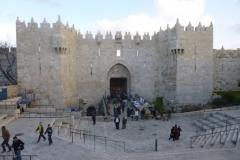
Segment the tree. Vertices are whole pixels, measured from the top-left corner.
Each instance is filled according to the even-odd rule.
[[[0,42],[0,71],[4,76],[10,83],[10,84],[14,85],[18,84],[17,83],[16,79],[14,79],[12,73],[12,69],[16,62],[16,54],[13,53],[15,50],[8,45],[8,43],[4,42]]]

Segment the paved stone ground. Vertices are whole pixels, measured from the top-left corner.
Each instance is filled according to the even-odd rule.
[[[128,117],[127,130],[116,130],[113,122],[98,122],[94,125],[86,120],[75,120],[75,124],[77,123],[86,125],[86,130],[90,130],[96,135],[105,136],[109,139],[126,142],[126,152],[123,152],[123,146],[117,146],[115,152],[115,144],[108,140],[107,150],[105,150],[104,141],[96,138],[95,149],[92,140],[86,139],[86,144],[83,143],[83,140],[78,137],[74,137],[74,143],[71,143],[71,139],[69,136],[57,135],[57,127],[54,126],[53,145],[49,146],[47,141],[41,141],[40,143],[36,143],[38,135],[35,131],[39,122],[43,122],[44,127],[54,119],[47,118],[30,118],[32,119],[24,118],[16,120],[5,126],[8,128],[12,136],[17,133],[24,133],[24,136],[18,137],[26,143],[25,148],[22,152],[22,154],[35,154],[39,156],[32,159],[35,160],[46,160],[89,159],[89,160],[94,159],[130,159],[134,160],[147,159],[162,159],[166,160],[170,159],[183,160],[188,160],[192,159],[201,160],[229,160],[238,160],[240,155],[238,149],[209,148],[211,149],[198,148],[190,149],[190,137],[195,135],[196,127],[192,125],[192,121],[198,119],[200,116],[184,116],[174,117],[174,114],[172,119],[168,121],[154,120],[144,120],[132,121]],[[180,125],[183,131],[179,140],[174,142],[168,140],[171,127],[176,124]],[[240,115],[240,111],[235,111],[224,111],[222,112],[236,115]],[[158,139],[158,151],[154,152],[154,145],[155,139]],[[138,130],[142,128],[145,130]],[[7,154],[11,153],[4,153]]]

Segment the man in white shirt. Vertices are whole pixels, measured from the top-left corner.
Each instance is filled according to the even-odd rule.
[[[119,127],[120,119],[118,114],[117,116],[114,120],[114,122],[117,130],[118,129],[119,131]]]

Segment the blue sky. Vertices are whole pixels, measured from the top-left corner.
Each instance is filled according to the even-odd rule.
[[[141,34],[148,31],[151,35],[155,31],[159,31],[160,26],[165,30],[168,23],[171,28],[176,23],[176,19],[179,18],[180,24],[186,26],[190,22],[196,27],[200,21],[204,25],[209,26],[211,21],[213,22],[214,32],[214,48],[219,49],[223,46],[227,49],[233,49],[240,48],[240,0],[127,0],[60,0],[1,0],[0,3],[1,8],[0,13],[0,41],[7,41],[14,45],[16,40],[15,22],[18,16],[21,21],[30,22],[31,18],[40,25],[45,17],[51,25],[56,22],[59,14],[61,16],[61,20],[65,25],[68,21],[70,27],[74,24],[76,30],[80,30],[84,35],[88,30],[95,34],[99,31],[105,35],[108,30],[114,33],[121,30],[124,35],[126,31],[130,31],[133,36],[137,31]]]

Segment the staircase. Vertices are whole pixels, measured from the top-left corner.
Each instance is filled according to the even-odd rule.
[[[203,119],[199,119],[193,122],[193,126],[194,125],[200,129],[197,133],[197,136],[193,136],[192,139],[192,143],[190,147],[193,148],[239,148],[240,146],[239,136],[240,137],[239,131],[240,121],[240,117],[233,117],[223,112],[212,112],[210,115]]]
[[[12,121],[15,120],[15,117],[8,116],[7,114],[0,114],[0,127],[5,126]]]

